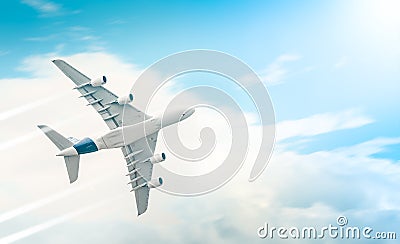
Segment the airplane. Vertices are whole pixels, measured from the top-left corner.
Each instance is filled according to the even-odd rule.
[[[102,86],[108,81],[105,76],[95,79],[90,79],[63,60],[53,60],[52,62],[70,79],[75,83],[75,89],[81,93],[81,97],[86,99],[89,105],[93,107],[106,123],[110,130],[101,136],[93,139],[87,137],[81,140],[72,137],[66,138],[56,131],[45,125],[37,125],[44,133],[57,147],[61,151],[55,156],[60,156],[64,157],[70,183],[76,182],[78,176],[80,155],[94,152],[105,149],[121,148],[127,164],[128,173],[125,175],[130,177],[129,183],[132,187],[131,192],[134,191],[135,195],[138,216],[142,214],[147,210],[149,198],[150,189],[158,187],[164,183],[162,177],[152,178],[153,165],[161,162],[166,159],[165,153],[158,154],[154,154],[158,133],[161,129],[186,119],[195,112],[195,108],[185,109],[179,108],[165,113],[161,116],[150,116],[141,111],[130,104],[134,98],[132,94],[122,97],[118,97]]]

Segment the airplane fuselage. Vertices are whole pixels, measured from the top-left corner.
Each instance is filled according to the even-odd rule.
[[[72,146],[61,151],[56,156],[71,156],[95,152],[102,149],[120,148],[135,142],[141,139],[157,132],[161,129],[173,124],[177,123],[187,118],[193,114],[195,110],[190,108],[188,111],[178,110],[173,111],[158,117],[152,117],[142,122],[132,125],[128,125],[116,128],[109,131],[101,136],[94,139],[86,138],[79,141]]]

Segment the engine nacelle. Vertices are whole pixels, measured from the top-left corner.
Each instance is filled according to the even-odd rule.
[[[94,87],[96,87],[104,85],[107,81],[107,80],[106,76],[102,76],[102,77],[92,80],[91,80],[90,84]]]
[[[163,184],[163,180],[160,176],[159,178],[153,179],[147,182],[147,186],[150,188],[156,188],[162,185]]]
[[[148,160],[153,164],[156,164],[161,162],[165,160],[166,158],[166,157],[165,153],[161,153],[161,156],[160,154],[156,154]]]
[[[120,97],[117,99],[117,103],[121,105],[127,104],[133,101],[134,98],[132,94],[130,94],[127,96]]]

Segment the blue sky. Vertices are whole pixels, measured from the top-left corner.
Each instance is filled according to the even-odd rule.
[[[212,49],[228,53],[242,60],[258,73],[267,87],[274,105],[277,123],[281,123],[282,138],[278,143],[279,153],[276,159],[311,160],[324,160],[323,152],[333,155],[340,154],[337,164],[347,169],[354,159],[362,168],[362,162],[370,166],[360,169],[360,183],[372,176],[382,183],[374,189],[381,190],[387,185],[388,195],[397,193],[399,175],[389,179],[384,179],[390,171],[397,172],[399,157],[400,119],[399,109],[400,67],[400,31],[399,3],[392,0],[376,1],[346,0],[330,1],[190,1],[69,1],[29,0],[15,1],[0,1],[2,12],[0,16],[0,87],[3,92],[3,100],[9,102],[8,107],[2,104],[0,114],[4,116],[1,121],[3,128],[2,145],[15,139],[5,131],[19,131],[13,119],[22,118],[5,114],[9,109],[20,108],[25,102],[18,99],[8,100],[21,91],[29,103],[38,100],[28,89],[39,89],[44,83],[49,91],[60,91],[48,78],[45,68],[53,69],[50,61],[53,57],[64,56],[86,65],[85,69],[101,76],[108,65],[125,64],[133,65],[135,71],[122,70],[121,74],[133,74],[125,80],[132,83],[134,75],[161,58],[176,52],[192,49]],[[33,129],[27,126],[35,123],[39,115],[49,119],[44,111],[51,112],[51,105],[39,105],[44,107],[41,113],[36,112],[32,119],[21,123],[21,133],[30,133]],[[329,198],[323,194],[316,196],[308,206],[320,208],[318,204]],[[202,79],[214,84],[222,78],[195,75],[188,77]],[[389,171],[382,173],[371,173],[374,163]],[[389,198],[387,205],[399,205],[399,199]],[[217,222],[241,219],[225,215]],[[367,220],[353,213],[349,213],[360,223]],[[355,156],[347,151],[359,148],[362,153]],[[16,195],[14,204],[20,205],[33,200],[27,198],[18,203]],[[349,200],[336,206],[354,206]],[[280,184],[265,178],[261,183]],[[100,60],[89,59],[99,57],[105,58],[103,67]],[[277,175],[290,176],[275,168]],[[56,115],[61,118],[67,115],[57,110]],[[399,208],[388,208],[399,216]],[[12,181],[6,183],[16,187],[23,187]],[[196,199],[193,206],[202,205],[201,200]],[[182,216],[190,217],[194,213],[189,211]],[[12,208],[6,206],[0,210],[6,212]],[[38,97],[49,93],[38,91]],[[272,177],[267,170],[263,177]],[[229,189],[223,194],[232,197]],[[336,213],[334,203],[329,209]],[[378,224],[386,221],[377,217]],[[183,78],[181,86],[188,85]],[[76,105],[72,98],[66,101]],[[305,202],[294,197],[292,201]],[[73,133],[73,127],[67,127],[69,131]],[[40,196],[52,193],[52,189]],[[174,202],[169,208],[177,208]],[[341,175],[331,180],[340,180]],[[53,159],[51,155],[43,161]],[[393,223],[400,223],[398,217]],[[27,145],[33,141],[25,140]],[[186,198],[184,203],[191,204]]]

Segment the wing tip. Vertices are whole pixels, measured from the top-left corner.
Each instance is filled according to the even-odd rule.
[[[43,125],[37,125],[38,128],[42,130],[46,130],[48,127],[49,126]]]
[[[58,62],[62,62],[64,60],[58,59],[54,59],[52,60],[50,61],[54,63]]]

